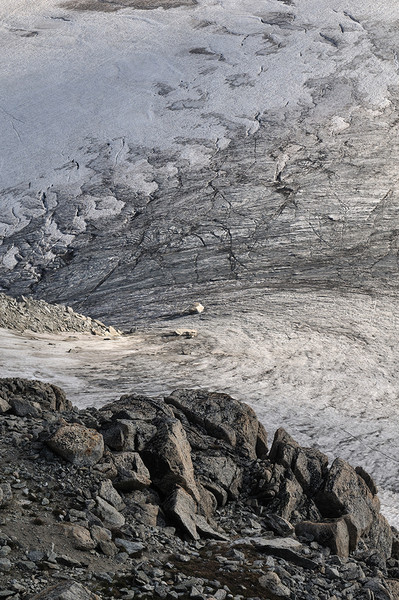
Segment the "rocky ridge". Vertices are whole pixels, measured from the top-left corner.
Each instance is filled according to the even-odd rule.
[[[380,514],[376,486],[361,466],[355,469],[339,458],[329,466],[327,458],[318,449],[301,447],[282,428],[277,431],[269,451],[266,432],[251,408],[227,395],[198,390],[178,390],[165,398],[152,398],[130,393],[105,407],[79,410],[73,407],[60,389],[53,385],[19,379],[1,379],[0,384],[1,435],[0,498],[0,568],[2,575],[0,597],[33,600],[120,598],[149,598],[239,600],[262,598],[329,599],[348,598],[392,600],[399,597],[399,544],[395,532]]]
[[[50,332],[52,333],[73,332],[90,333],[94,335],[120,335],[122,332],[111,326],[107,326],[100,321],[78,313],[74,311],[71,307],[57,304],[50,304],[42,300],[36,300],[23,296],[18,300],[0,292],[0,327],[21,331],[29,330],[40,333]]]

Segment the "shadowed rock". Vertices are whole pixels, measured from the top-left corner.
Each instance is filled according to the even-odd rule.
[[[58,411],[70,410],[72,406],[71,402],[67,399],[64,392],[58,387],[52,384],[44,383],[40,381],[30,380],[19,378],[4,378],[0,380],[0,398],[11,404],[15,400],[21,403],[21,399],[30,404],[34,403],[39,404],[41,408],[45,410]]]
[[[248,406],[236,400],[225,394],[213,393],[200,390],[177,390],[164,400],[181,410],[191,422],[203,426],[209,435],[225,441],[240,452],[247,454],[251,458],[256,458],[260,452],[259,458],[265,457],[267,446],[267,435],[265,429],[259,422],[254,411]]]
[[[330,548],[333,553],[343,557],[348,557],[350,548],[349,541],[349,534],[347,525],[344,518],[343,518],[332,521],[315,523],[311,522],[303,522],[296,525],[295,531],[298,536],[305,536],[312,540],[314,540],[323,546]]]

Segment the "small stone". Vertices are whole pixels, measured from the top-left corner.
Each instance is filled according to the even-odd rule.
[[[42,561],[45,557],[45,553],[39,550],[30,550],[27,554],[27,558],[31,561],[36,563]]]
[[[8,571],[11,569],[12,565],[11,561],[7,558],[0,558],[0,571]]]
[[[204,307],[200,302],[196,302],[192,304],[189,309],[189,313],[194,314],[200,314],[204,311]]]
[[[175,329],[173,333],[175,336],[182,337],[189,339],[194,338],[198,336],[198,331],[194,329],[178,328],[179,329]]]
[[[134,542],[120,538],[115,538],[115,545],[119,548],[126,552],[130,556],[140,556],[145,548],[144,544],[140,542]]]
[[[4,399],[0,397],[0,414],[3,414],[7,412],[11,409],[11,405]]]

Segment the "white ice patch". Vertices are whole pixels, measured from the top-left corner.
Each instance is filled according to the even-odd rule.
[[[102,218],[115,216],[119,215],[125,205],[124,202],[117,199],[113,196],[100,197],[86,196],[82,201],[83,207],[82,211],[87,220],[96,220]]]
[[[6,253],[3,257],[2,259],[2,263],[5,268],[9,270],[12,270],[18,263],[16,256],[19,252],[19,248],[12,246]]]
[[[130,163],[124,163],[117,168],[115,172],[115,182],[126,186],[132,189],[133,192],[141,193],[147,196],[149,196],[158,189],[158,185],[154,179],[154,167],[147,162],[149,161],[142,159],[132,164]]]
[[[339,116],[333,116],[331,120],[331,124],[330,131],[332,135],[342,133],[340,132],[344,131],[350,127],[350,123],[349,123],[343,118]]]

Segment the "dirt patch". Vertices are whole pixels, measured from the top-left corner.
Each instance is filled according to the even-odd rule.
[[[115,1],[111,0],[69,0],[61,5],[63,8],[80,11],[116,12],[117,11],[126,8],[132,8],[142,10],[150,10],[158,8],[162,8],[166,9],[175,8],[181,6],[193,6],[198,3],[194,0],[119,0]]]

